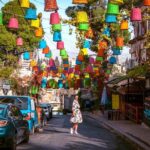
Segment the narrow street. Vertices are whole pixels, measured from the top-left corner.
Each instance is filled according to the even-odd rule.
[[[113,150],[134,150],[134,148],[119,137],[118,136],[99,125],[93,120],[89,118],[85,117],[84,118],[84,123],[80,125],[79,131],[80,135],[70,135],[69,131],[70,127],[69,118],[71,117],[68,115],[69,116],[64,116],[54,117],[48,124],[44,129],[44,131],[40,133],[36,133],[36,134],[30,136],[30,142],[27,144],[21,144],[16,148],[19,150],[70,150],[108,150],[106,149]]]

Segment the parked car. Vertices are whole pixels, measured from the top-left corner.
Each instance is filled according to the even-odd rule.
[[[13,104],[19,108],[20,108],[22,114],[26,116],[26,118],[24,118],[28,121],[28,125],[30,133],[33,134],[35,132],[35,128],[36,130],[39,126],[38,122],[38,118],[36,110],[36,106],[34,100],[28,96],[0,96],[0,103],[11,103]]]
[[[12,104],[0,104],[0,149],[2,148],[6,148],[12,150],[16,150],[16,145],[24,141],[25,142],[27,143],[29,140],[29,134],[28,123],[27,121],[23,119],[23,116],[19,109],[19,108]]]
[[[49,121],[52,117],[53,112],[53,108],[51,104],[47,103],[41,103],[40,106],[44,111],[47,121]]]

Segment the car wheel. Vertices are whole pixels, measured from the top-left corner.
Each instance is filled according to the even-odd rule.
[[[9,149],[12,150],[16,150],[17,143],[16,138],[13,138],[12,143]]]

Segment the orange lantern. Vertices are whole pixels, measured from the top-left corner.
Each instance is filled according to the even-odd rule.
[[[48,11],[54,11],[58,9],[57,2],[56,0],[45,0],[45,9],[43,10]]]
[[[84,59],[84,56],[80,54],[78,56],[78,60],[81,61],[85,60]]]
[[[119,47],[123,47],[124,45],[124,38],[122,37],[117,37],[116,42],[116,46]]]
[[[38,70],[38,66],[35,66],[31,69],[33,69],[33,71],[37,72]]]
[[[108,45],[106,41],[100,41],[99,44],[99,49],[107,49],[108,47]]]
[[[122,20],[120,27],[121,30],[128,30],[128,21],[126,20]]]
[[[63,64],[64,68],[68,68],[69,66],[69,64]]]
[[[73,0],[73,4],[87,4],[88,2],[88,0]]]
[[[44,54],[48,54],[50,50],[48,46],[47,47],[43,49],[42,53]]]
[[[97,56],[102,57],[104,56],[104,53],[105,49],[99,49],[98,52]]]
[[[93,36],[93,31],[90,27],[89,30],[86,32],[85,37],[88,38],[93,38],[94,34]]]
[[[35,36],[38,37],[42,37],[43,35],[43,30],[40,26],[39,28],[35,30]]]
[[[80,71],[80,65],[75,65],[75,71]]]
[[[150,0],[144,0],[144,5],[146,6],[150,6]]]

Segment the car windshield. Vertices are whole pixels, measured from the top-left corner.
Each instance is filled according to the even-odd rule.
[[[10,103],[14,104],[22,110],[27,110],[28,108],[28,98],[26,97],[1,97],[0,100],[1,103]]]
[[[1,108],[0,106],[0,116],[4,116],[4,108]]]

